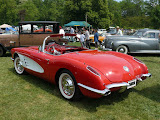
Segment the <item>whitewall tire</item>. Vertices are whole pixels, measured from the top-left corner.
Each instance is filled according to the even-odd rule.
[[[128,48],[126,46],[122,45],[120,45],[116,50],[116,52],[118,52],[126,54],[128,53]]]
[[[61,72],[59,76],[58,87],[59,85],[59,90],[62,96],[66,99],[71,100],[75,99],[79,99],[80,95],[80,91],[78,87],[75,79],[72,73],[68,70],[65,70],[61,71]]]
[[[14,66],[16,73],[20,74],[18,75],[24,74],[24,72],[25,72],[23,67],[22,64],[22,63],[19,57],[17,57],[19,56],[15,57],[14,62]]]

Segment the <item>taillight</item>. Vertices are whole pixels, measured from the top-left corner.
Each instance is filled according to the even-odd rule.
[[[87,66],[87,69],[92,73],[98,76],[100,76],[100,74],[94,69],[90,66]]]

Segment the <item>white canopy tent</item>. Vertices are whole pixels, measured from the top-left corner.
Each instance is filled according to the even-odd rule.
[[[0,25],[0,28],[4,28],[13,27],[7,24],[2,24],[4,25]]]

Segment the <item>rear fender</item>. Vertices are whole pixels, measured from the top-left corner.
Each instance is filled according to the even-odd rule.
[[[59,77],[58,72],[59,74],[61,70],[66,69],[70,71],[74,76],[76,80],[76,82],[92,88],[99,90],[103,90],[105,89],[105,85],[109,84],[110,82],[101,72],[95,69],[97,72],[101,74],[101,76],[98,76],[89,71],[87,68],[88,65],[87,65],[84,63],[74,60],[64,59],[66,60],[61,61],[57,60],[56,65],[58,65],[59,66],[57,71],[58,71],[55,76],[56,77],[52,76],[52,77],[56,78],[55,79],[53,83],[56,82],[57,84],[58,80],[58,75]],[[101,95],[96,94],[98,93],[94,93],[90,91],[89,91],[86,89],[79,86],[80,89],[83,94],[83,95],[92,97],[89,95],[94,94],[95,97],[100,97]],[[71,62],[68,62],[69,61]]]

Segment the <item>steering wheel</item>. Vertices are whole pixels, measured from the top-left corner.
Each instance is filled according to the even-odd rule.
[[[47,52],[48,50],[51,54],[56,55],[60,55],[62,53],[60,52],[57,50],[56,51],[55,45],[57,44],[52,44],[47,47]]]

